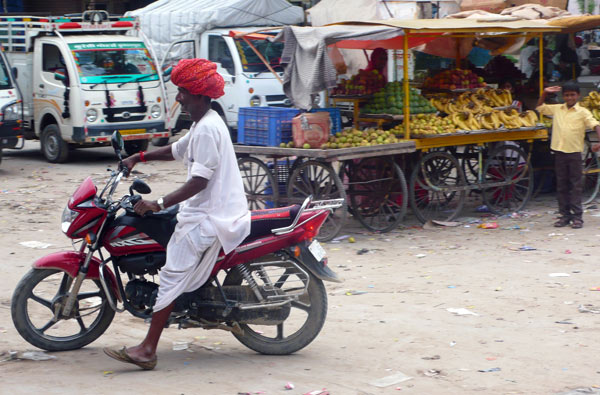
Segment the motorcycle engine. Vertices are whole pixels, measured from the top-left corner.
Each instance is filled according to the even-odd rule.
[[[144,310],[153,306],[155,303],[158,292],[158,284],[151,282],[137,279],[127,282],[125,289],[126,296],[131,305],[135,308],[140,310]]]

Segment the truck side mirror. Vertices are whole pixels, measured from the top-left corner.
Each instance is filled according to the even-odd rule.
[[[12,67],[11,72],[12,70],[12,75],[15,80],[18,79],[18,69],[16,67]]]
[[[65,82],[67,78],[66,75],[67,74],[63,71],[55,71],[54,75],[54,79],[56,80]]]

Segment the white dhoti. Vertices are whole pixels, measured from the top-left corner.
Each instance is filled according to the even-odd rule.
[[[160,281],[157,299],[153,308],[154,312],[160,311],[169,305],[179,296],[184,293],[196,290],[206,282],[212,271],[222,245],[215,236],[203,236],[200,225],[183,235],[177,234],[180,229],[176,229],[166,248],[167,257],[165,266],[161,270],[159,276]]]

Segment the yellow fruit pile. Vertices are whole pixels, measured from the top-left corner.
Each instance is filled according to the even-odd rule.
[[[591,91],[585,98],[580,101],[580,105],[588,109],[593,115],[595,119],[600,120],[600,93],[595,91]]]
[[[453,133],[456,131],[456,125],[454,125],[449,117],[444,118],[431,114],[419,114],[411,117],[410,122],[410,132],[412,136],[425,135],[437,135]],[[390,130],[395,134],[400,135],[404,135],[404,125],[400,124]]]
[[[370,146],[384,144],[396,143],[400,141],[394,134],[393,132],[370,128],[365,130],[351,129],[347,129],[341,132],[336,133],[335,136],[331,136],[328,142],[322,145],[321,148],[326,149],[332,149],[358,147]]]
[[[482,114],[475,114],[467,112],[454,113],[448,116],[456,126],[461,130],[479,130],[483,129],[492,130],[503,127],[507,129],[515,129],[523,127],[531,127],[536,125],[539,121],[537,114],[531,110],[521,113],[512,108],[507,110],[494,110],[490,112]]]
[[[473,114],[477,114],[491,112],[494,107],[499,107],[510,106],[512,103],[512,96],[510,91],[502,89],[494,89],[488,90],[481,88],[473,92],[465,92],[454,98],[443,96],[435,96],[430,99],[430,103],[439,111],[447,114],[451,114],[461,112],[468,112]]]

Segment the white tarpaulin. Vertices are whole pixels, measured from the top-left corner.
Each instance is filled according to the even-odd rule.
[[[153,46],[159,59],[161,59],[171,43],[175,41],[190,39],[207,30],[222,27],[263,26],[273,26],[298,24],[304,22],[304,13],[301,7],[293,6],[286,0],[159,0],[143,8],[129,12],[128,15],[139,17],[142,30]]]

